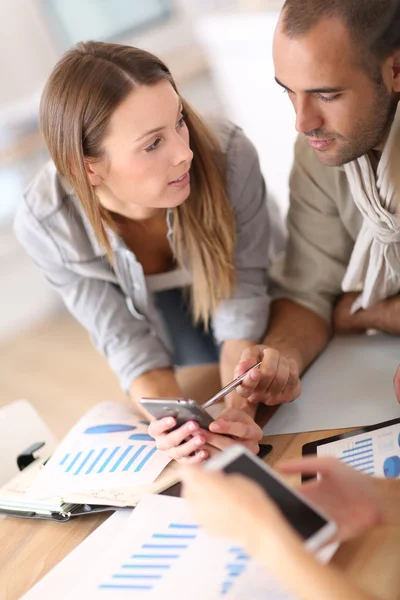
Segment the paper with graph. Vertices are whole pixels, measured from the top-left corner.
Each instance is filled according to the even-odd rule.
[[[148,435],[148,423],[124,406],[112,402],[99,404],[83,416],[63,440],[40,473],[27,493],[29,498],[43,498],[57,496],[65,497],[74,493],[85,493],[95,490],[116,490],[153,483],[170,461],[165,454],[157,450],[154,439]]]
[[[134,598],[138,600],[167,599],[216,600],[224,597],[234,600],[266,600],[294,600],[274,580],[265,569],[257,564],[236,543],[220,538],[209,537],[194,521],[189,507],[184,499],[153,495],[144,497],[107,549],[96,561],[88,558],[85,565],[93,565],[74,587],[70,588],[66,598],[72,600],[81,597],[87,600]]]
[[[346,464],[362,472],[372,475],[389,478],[396,478],[400,477],[400,424],[396,424],[390,426],[325,444],[318,446],[317,451],[318,456],[332,456],[337,458]]]

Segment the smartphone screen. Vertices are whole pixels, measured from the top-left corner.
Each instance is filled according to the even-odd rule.
[[[223,467],[224,472],[229,473],[239,473],[245,475],[258,483],[279,507],[286,519],[304,540],[309,539],[328,523],[328,522],[277,480],[255,462],[245,455],[241,455],[234,459],[230,464]]]

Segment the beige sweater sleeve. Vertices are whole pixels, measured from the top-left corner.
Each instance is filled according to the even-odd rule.
[[[313,311],[330,323],[333,305],[341,291],[341,284],[354,246],[355,234],[361,224],[361,215],[358,215],[351,197],[346,176],[342,168],[328,167],[319,162],[305,137],[301,135],[296,142],[294,164],[290,179],[290,206],[287,219],[288,239],[286,251],[273,265],[270,271],[270,279],[273,285],[272,293],[273,299],[282,298],[289,299]]]

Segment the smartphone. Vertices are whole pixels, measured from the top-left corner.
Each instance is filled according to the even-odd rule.
[[[214,420],[207,411],[200,406],[196,401],[191,400],[164,398],[142,398],[138,401],[144,409],[157,419],[161,419],[165,417],[174,417],[178,424],[172,429],[176,429],[187,422],[192,420],[197,422],[202,429],[208,429],[210,425]]]
[[[298,492],[292,488],[274,471],[264,462],[252,454],[245,448],[239,445],[235,445],[204,463],[204,468],[208,470],[222,470],[227,473],[239,473],[251,478],[259,484],[270,498],[276,503],[285,517],[301,537],[309,550],[315,551],[332,539],[337,529],[336,524],[314,506]]]

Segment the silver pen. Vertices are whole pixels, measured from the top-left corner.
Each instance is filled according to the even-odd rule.
[[[250,371],[255,368],[259,368],[262,363],[262,360],[256,364],[248,369],[247,371],[227,385],[223,388],[216,394],[207,401],[202,407],[207,408],[213,404],[217,401],[225,396],[233,390],[237,388],[244,379],[249,372]]]

